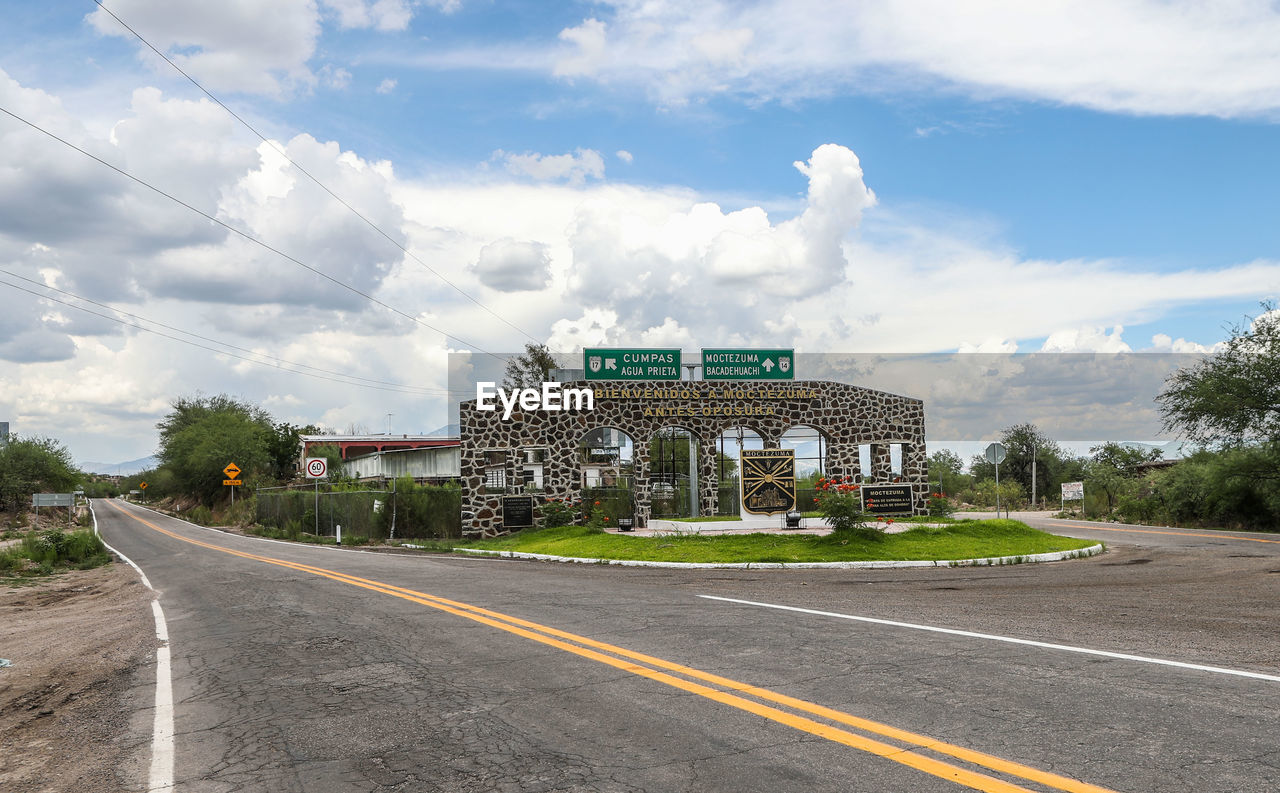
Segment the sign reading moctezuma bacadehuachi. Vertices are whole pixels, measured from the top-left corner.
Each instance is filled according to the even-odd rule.
[[[702,353],[702,378],[707,381],[764,380],[794,380],[794,351],[790,349],[711,349],[703,348]]]
[[[795,487],[795,462],[794,449],[771,449],[741,450],[741,467],[742,507],[744,511],[754,514],[775,514],[794,510],[796,502]]]

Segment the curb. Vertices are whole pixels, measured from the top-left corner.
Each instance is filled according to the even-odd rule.
[[[698,563],[622,560],[570,557],[509,551],[495,551],[455,547],[455,552],[504,558],[557,562],[638,567],[689,569],[870,569],[939,567],[944,568],[1005,565],[1050,562],[1094,556],[1105,551],[1102,543],[1082,549],[1037,554],[957,560],[944,560],[922,561],[916,560],[882,561],[813,562],[777,563],[766,562],[752,563]]]

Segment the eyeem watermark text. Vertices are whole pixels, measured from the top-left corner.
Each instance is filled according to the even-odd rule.
[[[564,387],[558,382],[544,382],[540,389],[534,388],[504,389],[492,381],[476,383],[476,410],[495,411],[500,401],[503,409],[502,420],[509,420],[517,405],[524,411],[539,410],[553,412],[565,410],[594,410],[594,392],[589,388]]]

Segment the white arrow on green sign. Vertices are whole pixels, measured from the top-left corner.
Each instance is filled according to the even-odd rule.
[[[676,349],[583,348],[585,380],[681,380],[681,351]]]
[[[702,349],[702,380],[795,380],[794,351],[789,349]]]

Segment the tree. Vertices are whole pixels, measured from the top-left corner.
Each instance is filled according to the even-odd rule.
[[[157,453],[165,468],[172,472],[179,490],[196,496],[210,504],[223,493],[223,467],[234,462],[242,471],[241,478],[267,473],[271,466],[269,446],[275,431],[268,414],[255,406],[239,402],[225,395],[214,397],[182,398],[174,402],[174,409],[159,423],[161,447]]]
[[[549,381],[551,370],[559,366],[553,355],[546,346],[541,344],[527,343],[523,354],[514,357],[508,361],[502,386],[508,390],[516,388],[540,388],[543,382]]]
[[[1001,439],[1007,450],[1006,460],[1001,464],[1001,481],[1007,477],[1010,481],[1017,481],[1028,495],[1033,489],[1033,467],[1035,475],[1035,490],[1037,498],[1058,484],[1057,469],[1063,457],[1062,453],[1056,442],[1047,437],[1034,424],[1024,423],[1009,427],[1002,432]]]
[[[964,462],[955,452],[945,449],[941,449],[928,456],[928,470],[931,480],[938,480],[941,492],[950,494],[955,493],[965,485],[968,478],[963,474]]]
[[[289,480],[296,474],[301,448],[301,436],[322,434],[323,430],[315,425],[298,426],[285,422],[273,423],[273,433],[268,441],[268,453],[273,477],[282,480]]]
[[[1127,446],[1114,442],[1108,442],[1090,449],[1091,457],[1085,467],[1084,481],[1087,493],[1095,494],[1102,493],[1106,500],[1106,511],[1108,515],[1115,511],[1123,499],[1132,498],[1139,490],[1137,479],[1141,473],[1140,465],[1145,462],[1157,460],[1163,455],[1159,449],[1146,450]]]
[[[1128,477],[1134,477],[1141,473],[1140,467],[1143,463],[1157,461],[1162,457],[1163,452],[1159,448],[1144,449],[1113,442],[1107,442],[1101,445],[1090,448],[1091,458],[1091,463],[1096,466],[1105,466],[1115,470],[1122,475]]]
[[[1207,445],[1237,446],[1259,441],[1280,441],[1280,314],[1274,303],[1263,302],[1263,315],[1232,328],[1230,337],[1221,349],[1190,367],[1180,369],[1166,379],[1164,388],[1157,398],[1165,429]]]
[[[75,468],[69,451],[59,442],[50,438],[21,438],[13,435],[5,446],[0,446],[0,508],[15,512],[25,508],[30,502],[31,495],[37,492],[69,492],[75,489],[84,476]]]

